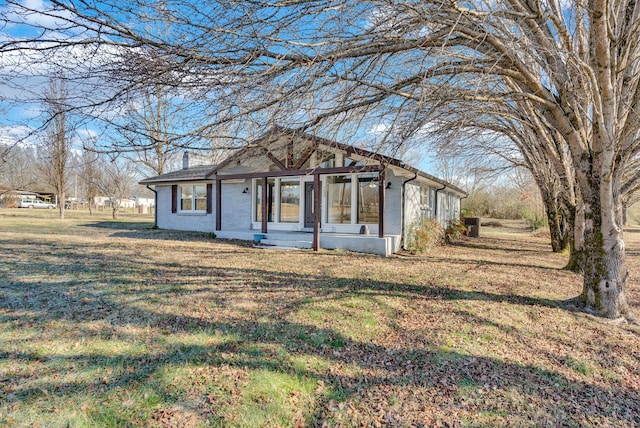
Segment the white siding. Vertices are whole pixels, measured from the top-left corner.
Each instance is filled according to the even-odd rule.
[[[406,211],[405,216],[405,222],[407,228],[421,218],[420,195],[420,184],[414,181],[408,182],[405,186],[405,207]]]
[[[251,230],[251,224],[252,198],[251,180],[246,180],[241,183],[228,183],[222,182],[221,200],[222,222],[221,226],[222,230]],[[214,199],[213,210],[215,213],[215,184],[214,187]],[[247,194],[242,192],[247,189]]]
[[[403,209],[402,202],[402,187],[403,177],[399,176],[396,176],[388,171],[386,178],[387,183],[391,183],[391,187],[385,191],[385,210],[384,223],[385,235],[402,235],[402,213]]]
[[[164,229],[190,231],[215,232],[215,185],[214,183],[213,189],[212,214],[198,213],[172,213],[171,186],[156,186],[158,202],[157,211],[157,224],[159,228]]]

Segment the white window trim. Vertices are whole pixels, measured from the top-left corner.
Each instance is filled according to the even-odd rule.
[[[304,224],[304,214],[303,185],[304,182],[301,176],[293,176],[289,177],[274,177],[274,193],[273,198],[274,210],[273,215],[274,221],[268,221],[269,226],[270,225],[301,228]],[[284,222],[280,221],[280,216],[281,212],[280,205],[281,179],[287,181],[291,182],[297,179],[300,193],[299,220],[298,222]],[[252,179],[252,194],[251,211],[252,227],[255,227],[261,224],[261,221],[256,221],[257,215],[257,204],[256,202],[258,187],[261,183],[261,179]]]
[[[375,226],[377,228],[378,223],[358,223],[358,204],[360,203],[358,194],[359,186],[359,175],[366,175],[371,173],[353,173],[349,174],[333,174],[322,176],[322,185],[323,189],[322,194],[322,217],[323,223],[337,230],[342,229],[346,231],[354,231],[353,226],[357,226],[357,230],[358,232],[361,225],[366,225],[370,228]],[[328,206],[328,186],[326,182],[326,179],[335,176],[351,176],[351,219],[350,223],[330,223],[328,220],[329,207]],[[377,185],[380,185],[379,180]]]
[[[207,198],[207,184],[191,184],[193,185],[178,185],[178,209],[178,213],[183,214],[207,214],[206,204],[207,205],[206,197]],[[189,210],[182,209],[182,187],[191,187],[192,194],[191,199],[193,208]],[[195,188],[200,186],[204,187],[205,191],[205,208],[202,210],[196,210],[196,192]]]

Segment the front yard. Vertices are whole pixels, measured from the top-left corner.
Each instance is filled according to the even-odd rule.
[[[567,256],[551,253],[547,238],[527,232],[519,226],[482,229],[482,238],[434,250],[426,256],[402,255],[388,258],[337,251],[281,251],[254,249],[251,243],[217,240],[205,234],[151,230],[150,218],[130,217],[117,221],[69,212],[63,221],[51,214],[0,209],[0,425],[7,426],[362,426],[640,426],[640,327],[633,325],[614,326],[564,305],[562,301],[580,294],[581,277],[562,270]],[[640,312],[640,228],[626,232],[631,275],[629,301]]]

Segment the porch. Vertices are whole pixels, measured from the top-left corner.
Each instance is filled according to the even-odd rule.
[[[329,232],[322,232],[319,234],[320,242],[320,248],[327,249],[340,249],[352,251],[379,255],[387,257],[400,250],[400,235],[387,235],[383,237],[376,235],[367,235]],[[299,232],[277,231],[262,233],[258,230],[221,230],[215,232],[219,238],[228,239],[236,239],[254,241],[254,235],[264,235],[260,242],[263,245],[271,245],[283,247],[304,248],[313,248],[313,232]]]

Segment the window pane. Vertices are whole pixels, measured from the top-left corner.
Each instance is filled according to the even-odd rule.
[[[358,223],[378,223],[379,215],[379,202],[378,179],[377,173],[374,175],[362,175],[358,176]]]
[[[274,210],[275,188],[275,179],[268,179],[267,182],[267,218],[269,222],[274,222]]]
[[[317,158],[318,166],[321,168],[330,168],[335,166],[335,155],[334,153],[318,151],[317,154]]]
[[[267,182],[267,221],[271,222],[273,221],[274,203],[275,179],[268,179]],[[256,200],[256,209],[255,222],[262,222],[262,181],[257,179],[255,202]]]
[[[262,220],[262,187],[261,180],[257,180],[255,200],[256,206],[256,210],[255,221],[257,222],[261,222]]]
[[[330,223],[342,223],[351,224],[351,176],[333,176],[327,178],[328,221]]]
[[[430,188],[426,186],[420,188],[420,201],[421,217],[426,219],[431,217],[431,197]]]
[[[280,221],[288,223],[298,223],[300,218],[299,214],[300,208],[300,187],[299,180],[289,181],[281,180],[280,187]]]
[[[207,196],[206,185],[198,185],[194,186],[195,198],[195,210],[202,211],[206,211],[206,200]]]
[[[180,186],[180,210],[184,211],[188,211],[193,209],[192,202],[193,190],[192,186]]]

